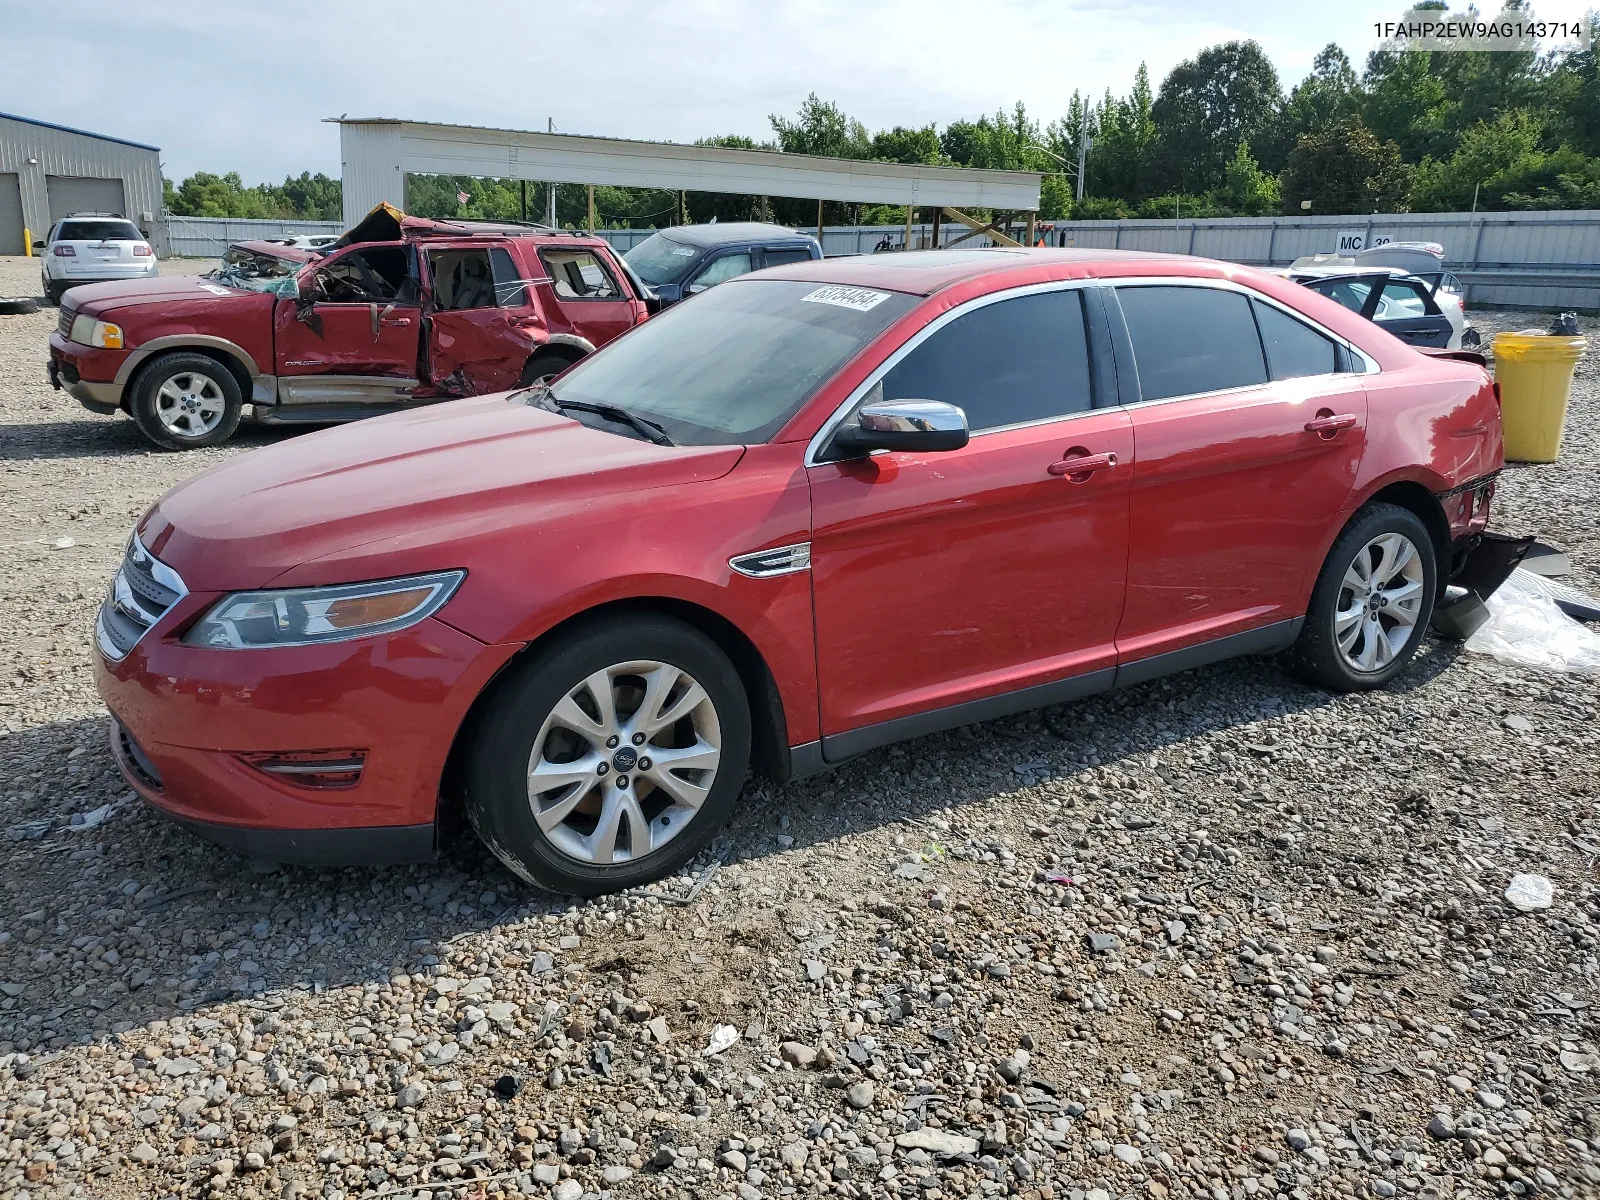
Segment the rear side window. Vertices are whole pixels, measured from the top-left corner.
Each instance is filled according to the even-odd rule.
[[[622,292],[608,271],[595,254],[587,250],[542,250],[541,257],[549,273],[556,296],[563,300],[616,300],[622,298]]]
[[[1333,300],[1353,312],[1362,313],[1372,288],[1370,282],[1359,280],[1349,280],[1313,285],[1313,289]]]
[[[527,282],[508,251],[501,247],[493,247],[490,251],[493,278],[498,305],[502,307],[522,307],[528,304]]]
[[[1339,368],[1335,343],[1309,326],[1274,307],[1257,301],[1253,304],[1272,379],[1279,380],[1335,373]]]
[[[1117,294],[1125,316],[1137,366],[1142,399],[1155,400],[1266,383],[1266,364],[1247,296],[1216,288],[1181,286],[1118,287]]]
[[[125,220],[97,220],[80,219],[62,221],[55,240],[66,241],[144,241],[143,236],[132,222]]]
[[[1023,296],[986,305],[964,315],[932,334],[887,374],[866,400],[930,399],[954,404],[965,410],[972,432],[1086,411],[1092,406],[1087,342],[1082,296],[1076,289]]]
[[[771,267],[794,263],[811,261],[811,255],[809,249],[805,248],[795,249],[768,249],[764,251],[764,266]]]

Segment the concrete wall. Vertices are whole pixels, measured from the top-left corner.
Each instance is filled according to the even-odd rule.
[[[24,221],[34,239],[43,239],[51,224],[46,176],[61,176],[121,180],[126,207],[124,214],[149,234],[158,254],[168,253],[160,220],[162,213],[162,180],[158,149],[21,118],[0,114],[0,174],[17,174]],[[0,253],[22,253],[20,246],[0,246]]]

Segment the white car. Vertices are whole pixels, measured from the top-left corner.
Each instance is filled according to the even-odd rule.
[[[1373,272],[1385,272],[1395,278],[1408,277],[1421,283],[1429,295],[1416,303],[1402,305],[1397,294],[1393,303],[1381,303],[1382,312],[1370,315],[1381,324],[1402,317],[1422,317],[1430,301],[1451,326],[1447,349],[1477,349],[1482,338],[1465,314],[1465,289],[1454,275],[1443,267],[1444,249],[1439,243],[1391,242],[1347,256],[1328,253],[1305,256],[1294,261],[1288,269],[1274,272],[1301,283],[1324,281],[1340,275],[1355,276]]]
[[[150,243],[133,222],[118,214],[74,214],[57,222],[44,240],[34,242],[34,249],[41,252],[40,262],[43,291],[49,301],[56,304],[67,289],[76,284],[157,277],[157,257]]]

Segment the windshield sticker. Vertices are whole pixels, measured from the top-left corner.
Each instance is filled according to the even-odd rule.
[[[862,288],[832,285],[819,288],[801,298],[803,302],[819,303],[842,307],[862,312],[868,311],[889,298],[890,294]]]
[[[696,252],[694,248],[685,246],[673,249],[671,252],[673,255],[689,257],[694,255]]]
[[[204,290],[219,296],[227,296],[231,294],[227,288],[213,284],[200,284],[199,286]]]

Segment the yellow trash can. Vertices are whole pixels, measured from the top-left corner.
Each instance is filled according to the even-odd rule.
[[[1557,459],[1575,365],[1587,346],[1586,338],[1534,334],[1498,333],[1493,342],[1495,376],[1501,390],[1505,456],[1508,461],[1550,463]]]

